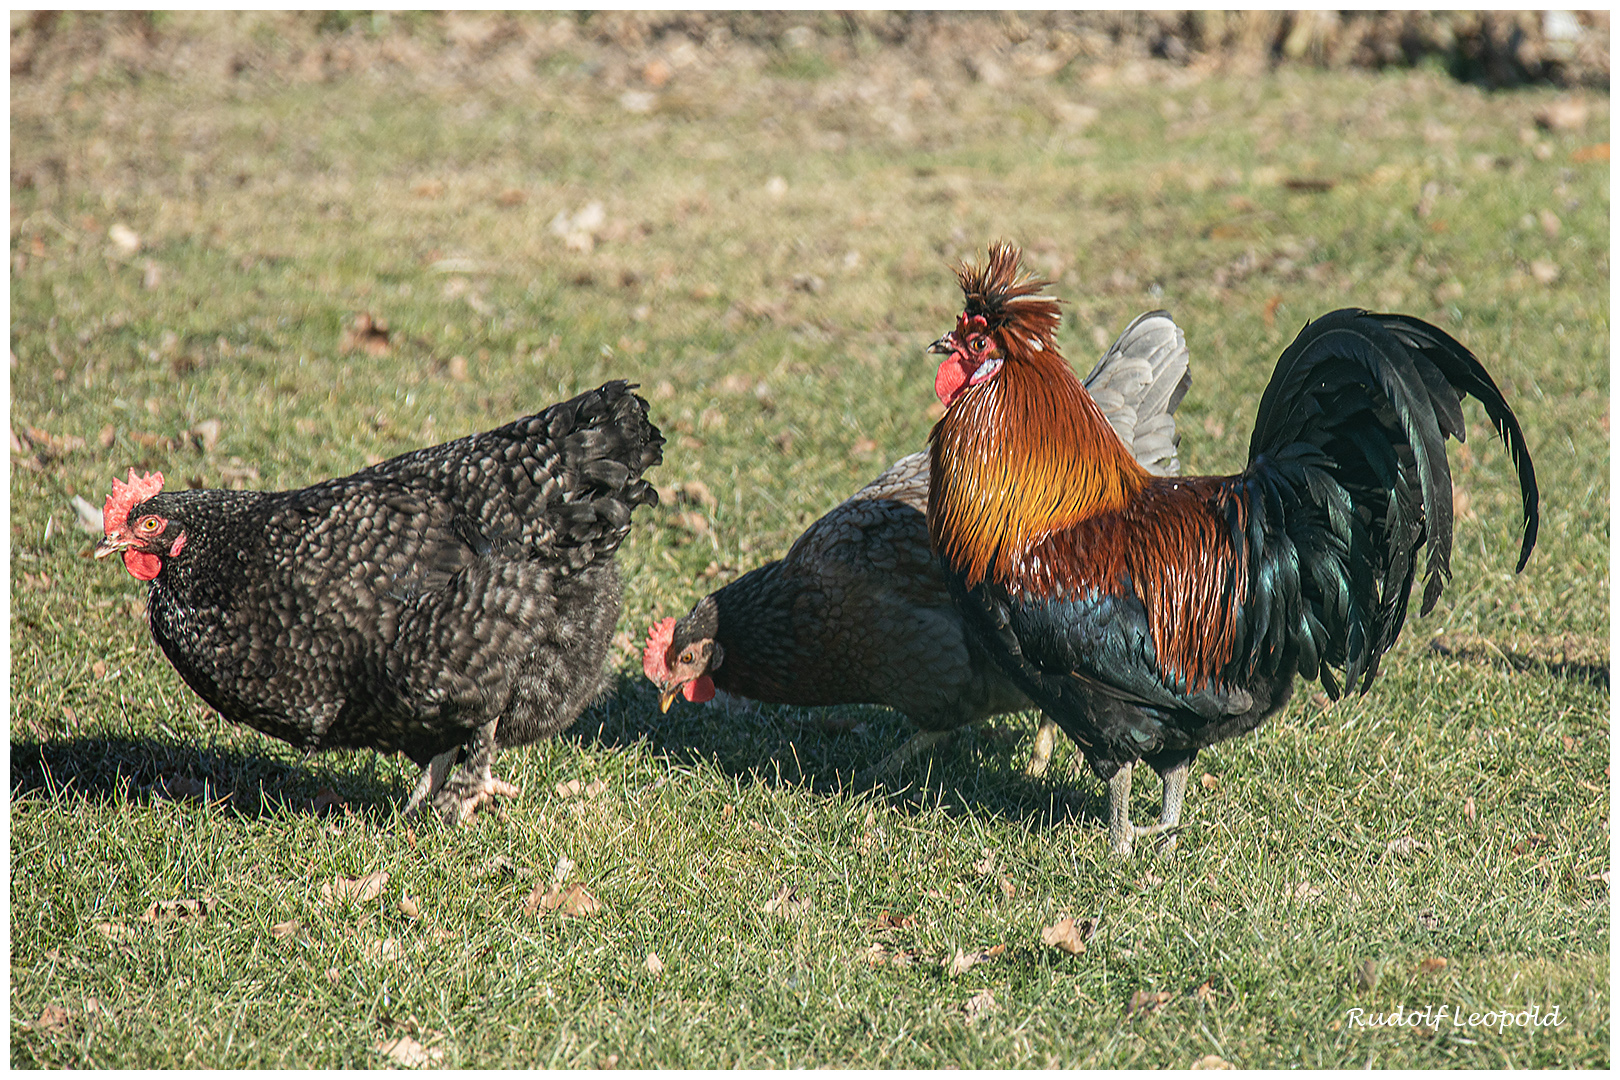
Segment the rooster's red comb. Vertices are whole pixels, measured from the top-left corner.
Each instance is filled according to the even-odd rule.
[[[645,676],[660,686],[671,677],[666,655],[672,642],[676,619],[671,615],[651,625],[643,655],[643,667]]]
[[[132,466],[128,472],[128,483],[121,482],[115,478],[112,482],[112,489],[104,505],[103,514],[104,534],[111,536],[125,528],[129,511],[134,505],[159,493],[164,486],[162,473],[138,474]]]

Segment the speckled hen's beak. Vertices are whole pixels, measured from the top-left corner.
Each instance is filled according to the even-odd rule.
[[[662,691],[660,698],[660,704],[661,712],[667,713],[674,701],[681,691],[682,687],[678,684]]]
[[[112,536],[105,536],[98,544],[94,552],[94,558],[99,559],[124,550],[132,546],[135,541],[125,538],[116,538]]]

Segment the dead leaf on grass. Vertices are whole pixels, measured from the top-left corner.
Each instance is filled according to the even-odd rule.
[[[379,896],[389,880],[389,873],[382,871],[378,871],[357,879],[351,879],[340,876],[335,877],[332,881],[322,885],[320,892],[323,902],[346,901],[357,903],[365,903],[375,899]]]
[[[572,779],[557,785],[555,789],[557,795],[562,798],[593,798],[599,795],[607,789],[608,785],[607,781],[599,778],[588,783],[577,779]]]
[[[1445,969],[1448,965],[1448,959],[1439,957],[1430,957],[1425,959],[1418,965],[1418,969],[1421,974],[1430,975]]]
[[[339,343],[339,352],[344,354],[359,350],[371,356],[384,356],[390,351],[390,332],[387,322],[366,311],[355,316],[350,327],[344,330]]]
[[[1291,899],[1302,902],[1318,899],[1323,895],[1323,889],[1308,882],[1303,881],[1288,887],[1287,894]]]
[[[124,945],[140,936],[139,931],[122,923],[109,921],[97,921],[92,924],[94,929],[110,942],[116,945]]]
[[[398,904],[398,911],[409,919],[417,919],[420,915],[420,909],[417,901],[407,894],[402,894]]]
[[[957,950],[953,957],[942,959],[940,964],[947,969],[947,975],[951,977],[959,976],[979,964],[997,959],[1005,953],[1007,946],[1003,943],[989,949],[970,953]]]
[[[916,920],[913,916],[897,915],[885,910],[873,921],[872,928],[879,932],[912,929],[916,924]]]
[[[401,1035],[392,1039],[381,1041],[375,1045],[374,1049],[401,1067],[415,1069],[443,1059],[443,1050],[437,1047],[426,1047],[410,1035]]]
[[[810,898],[799,896],[790,886],[784,886],[780,891],[763,905],[764,913],[775,914],[785,918],[793,917],[804,913],[810,906]]]
[[[1041,941],[1047,946],[1057,948],[1071,955],[1083,955],[1096,929],[1095,920],[1087,918],[1078,921],[1072,917],[1060,916],[1053,925],[1043,928],[1041,932]]]
[[[397,962],[404,959],[404,950],[397,939],[390,937],[381,939],[373,939],[367,943],[363,950],[365,956],[369,959],[380,962]]]
[[[50,1003],[43,1008],[40,1015],[33,1025],[36,1030],[44,1030],[54,1032],[60,1031],[67,1027],[71,1019],[71,1012],[64,1007]]]
[[[665,969],[664,963],[655,951],[649,951],[647,954],[643,964],[644,969],[650,974],[654,976],[661,975]]]
[[[1167,991],[1139,990],[1133,994],[1129,1002],[1127,1012],[1128,1018],[1155,1012],[1171,999],[1172,995]]]
[[[566,917],[592,917],[605,911],[605,906],[591,894],[581,883],[575,882],[564,888],[547,889],[542,885],[537,885],[526,900],[524,906],[525,914],[531,915],[541,912],[556,912]]]
[[[284,921],[273,925],[269,928],[273,938],[277,940],[285,940],[299,934],[302,930],[301,923],[295,920]]]
[[[154,901],[141,916],[142,921],[157,924],[173,922],[201,922],[217,907],[217,900],[210,898]]]
[[[991,990],[985,989],[969,998],[962,1006],[966,1021],[971,1024],[995,1010],[997,1006]]]
[[[1193,1070],[1232,1070],[1236,1067],[1214,1053],[1205,1055],[1189,1067]]]
[[[971,865],[975,873],[988,875],[995,871],[996,859],[994,852],[989,848],[984,848],[981,853],[983,857]]]
[[[1213,988],[1213,979],[1207,979],[1192,991],[1192,996],[1202,1004],[1207,1005],[1213,1003],[1216,993]]]
[[[1474,798],[1469,796],[1464,799],[1463,812],[1466,819],[1471,822],[1475,821],[1477,812]]]
[[[1219,787],[1219,780],[1214,776],[1206,772],[1201,776],[1200,785],[1204,790],[1213,792]]]

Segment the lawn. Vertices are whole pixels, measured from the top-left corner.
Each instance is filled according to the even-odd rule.
[[[1215,1058],[1243,1067],[1609,1066],[1609,98],[1542,88],[1490,93],[1433,71],[1247,71],[1143,61],[1008,75],[806,32],[769,47],[653,41],[613,50],[548,16],[525,23],[526,53],[409,25],[370,36],[326,27],[322,76],[292,77],[271,19],[190,17],[160,31],[196,40],[173,64],[128,61],[12,76],[11,116],[10,1063],[16,1067],[590,1067],[1162,1067]],[[1177,850],[1117,859],[1106,850],[1103,789],[1065,742],[1043,780],[1023,776],[1036,718],[1009,716],[961,735],[891,786],[858,791],[848,780],[911,734],[884,708],[659,708],[638,664],[646,625],[786,549],[804,526],[928,436],[934,340],[961,304],[950,266],[1012,239],[1067,303],[1059,343],[1082,374],[1134,314],[1162,306],[1186,329],[1194,381],[1178,416],[1187,473],[1236,471],[1273,361],[1307,318],[1355,304],[1434,320],[1481,357],[1520,416],[1542,487],[1541,543],[1520,576],[1513,470],[1477,404],[1465,406],[1472,439],[1451,451],[1459,514],[1452,583],[1431,616],[1412,615],[1370,694],[1332,703],[1308,686],[1260,732],[1199,756]],[[522,797],[456,831],[398,817],[415,769],[368,751],[309,756],[218,718],[185,687],[146,631],[143,584],[91,552],[72,500],[97,506],[129,465],[207,487],[291,488],[507,421],[616,376],[638,381],[667,437],[660,508],[641,512],[619,559],[627,585],[610,692],[561,738],[501,755]],[[1452,1015],[1534,1008],[1557,1025],[1457,1027]],[[1434,1025],[1364,1027],[1357,1017],[1447,1008]],[[1064,916],[1089,936],[1078,956],[1042,942]],[[1157,784],[1138,784],[1137,821],[1157,812]]]

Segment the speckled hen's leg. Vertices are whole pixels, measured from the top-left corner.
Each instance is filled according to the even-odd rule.
[[[1043,714],[1034,742],[1034,747],[1031,758],[1024,770],[1027,775],[1033,777],[1043,776],[1049,765],[1051,756],[1054,750],[1058,728],[1055,722]]]
[[[471,817],[483,806],[498,796],[514,798],[521,794],[518,788],[493,776],[491,770],[496,751],[495,738],[497,722],[492,721],[482,727],[468,750],[467,758],[432,799],[434,811],[448,824],[459,825]]]
[[[455,747],[433,758],[423,770],[402,812],[403,816],[412,816],[420,811],[424,800],[429,796],[436,795],[446,782],[450,769],[460,752],[460,747]]]
[[[955,734],[955,731],[921,731],[868,770],[858,775],[855,782],[857,787],[864,788],[879,779],[889,779],[896,776],[902,767],[914,758]]]

